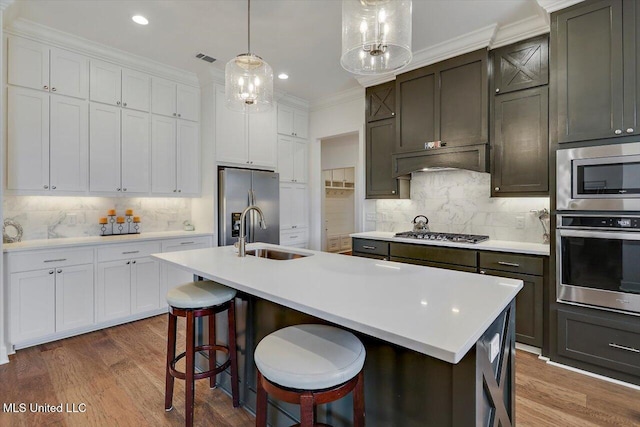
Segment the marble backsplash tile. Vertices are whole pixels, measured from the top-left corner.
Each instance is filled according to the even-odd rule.
[[[4,219],[10,218],[20,223],[23,228],[23,240],[69,237],[93,236],[99,234],[98,218],[105,216],[109,209],[116,209],[118,215],[123,216],[126,209],[133,209],[136,216],[141,216],[143,232],[182,230],[183,221],[191,219],[191,198],[119,198],[97,197],[56,197],[34,196],[5,196],[3,202],[3,213]],[[70,225],[71,217],[75,213],[76,225]]]
[[[549,197],[521,198],[490,198],[490,174],[462,170],[448,170],[450,171],[422,172],[413,174],[411,182],[411,200],[376,200],[376,230],[397,232],[411,230],[413,218],[420,213],[429,217],[429,224],[431,231],[489,235],[492,239],[539,243],[543,243],[543,227],[535,214],[530,211],[536,209],[549,208]],[[524,228],[518,227],[518,217],[523,217]]]

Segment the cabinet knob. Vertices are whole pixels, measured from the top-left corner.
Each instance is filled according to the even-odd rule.
[[[43,189],[47,189],[50,187],[47,185],[42,186],[45,188]]]
[[[119,107],[121,105],[121,101],[117,101],[116,103]]]
[[[128,261],[127,260],[126,265],[130,265],[130,261]]]
[[[57,272],[58,273],[62,273],[62,269],[58,269]]]
[[[629,134],[634,132],[634,129],[632,128],[627,128],[626,130],[627,134],[628,132]]]
[[[179,113],[178,112],[177,117],[181,117],[181,114]]]
[[[393,112],[392,111],[391,116],[395,116],[395,112]]]
[[[495,187],[494,190],[496,191],[500,191],[500,187]]]
[[[181,189],[178,189],[179,194],[181,191]]]
[[[177,115],[177,113],[173,113],[173,116],[176,117]]]
[[[499,93],[500,91],[499,87],[498,89],[497,87],[495,90],[496,93]]]
[[[133,262],[132,260],[132,264],[136,264],[136,263],[135,259]]]
[[[396,191],[394,190],[391,191],[392,194],[396,194]]]
[[[622,130],[618,129],[617,129],[613,132],[617,135],[618,135],[622,134]]]
[[[49,90],[49,87],[46,85],[44,85],[43,88],[45,90]]]
[[[173,191],[174,193],[177,192],[177,189],[174,189]]]
[[[54,190],[58,187],[55,186],[50,187]]]
[[[54,87],[52,87],[51,91],[54,92],[56,92],[56,88]]]
[[[50,274],[54,274],[54,270],[50,270],[49,273]]]
[[[485,274],[487,273],[483,270],[480,270],[480,274]]]
[[[117,191],[121,191],[121,188],[117,188]]]
[[[124,101],[123,106],[125,106],[126,108],[127,104],[126,101],[125,103]]]
[[[123,192],[124,190],[126,193],[127,189],[128,188],[123,188]]]

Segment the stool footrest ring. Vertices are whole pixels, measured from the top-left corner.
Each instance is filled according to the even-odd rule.
[[[226,353],[228,356],[226,361],[216,368],[199,373],[194,373],[194,379],[197,380],[211,377],[220,373],[227,369],[231,363],[231,359],[229,355],[229,350],[226,346],[218,345],[201,345],[194,348],[195,352],[206,351],[220,351]],[[186,380],[186,373],[175,369],[176,362],[185,357],[186,352],[184,352],[179,354],[176,358],[171,361],[169,368],[169,373],[175,378]]]

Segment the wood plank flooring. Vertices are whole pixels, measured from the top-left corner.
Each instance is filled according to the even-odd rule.
[[[164,412],[164,367],[166,339],[166,315],[151,318],[56,342],[18,351],[9,364],[0,366],[0,405],[7,403],[72,404],[86,403],[86,413],[5,413],[0,406],[0,427],[22,426],[183,426],[184,390],[183,381],[175,380],[174,411]],[[518,427],[565,426],[640,426],[640,391],[613,384],[547,365],[534,355],[519,351],[516,358],[516,414]],[[211,425],[227,427],[248,427],[254,425],[254,418],[242,409],[233,409],[229,397],[220,390],[209,390],[207,380],[197,381],[195,411],[196,425]],[[183,346],[184,337],[179,335],[178,347]],[[184,325],[179,322],[179,331],[184,331]]]

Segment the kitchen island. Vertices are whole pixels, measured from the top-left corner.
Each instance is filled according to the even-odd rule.
[[[514,425],[515,296],[522,287],[522,281],[304,250],[257,243],[246,249],[264,248],[294,252],[307,256],[288,260],[276,260],[251,256],[239,258],[231,246],[154,255],[157,259],[188,270],[196,276],[215,281],[236,289],[241,293],[239,328],[241,361],[245,369],[241,386],[243,402],[250,410],[255,407],[255,371],[252,356],[256,343],[268,333],[291,324],[306,322],[326,322],[350,329],[362,339],[367,349],[367,360],[365,364],[366,412],[368,426],[424,426],[429,425],[476,426],[493,425],[496,418],[502,426]],[[337,426],[350,425],[349,401],[348,397],[321,410],[320,419]],[[285,425],[298,416],[296,408],[277,403],[270,412],[272,425]]]

